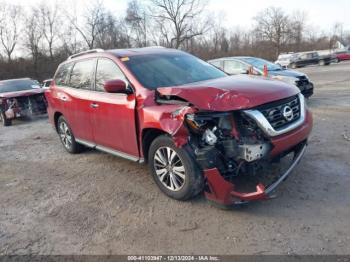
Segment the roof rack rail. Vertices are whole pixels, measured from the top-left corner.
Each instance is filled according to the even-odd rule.
[[[157,45],[153,46],[141,47],[145,49],[150,48],[165,48],[165,47]]]
[[[81,52],[80,52],[76,54],[74,54],[68,57],[68,60],[73,58],[87,54],[100,52],[104,52],[104,50],[102,49],[90,49],[92,50],[88,50]]]

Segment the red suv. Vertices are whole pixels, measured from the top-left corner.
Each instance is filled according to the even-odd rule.
[[[237,204],[254,200],[270,198],[275,189],[291,172],[303,155],[312,126],[312,117],[299,90],[294,86],[282,82],[241,75],[229,76],[213,66],[185,52],[166,48],[151,47],[138,49],[118,50],[92,50],[71,56],[59,66],[49,90],[46,91],[49,117],[67,151],[71,153],[77,153],[85,146],[126,158],[136,162],[147,162],[156,183],[165,194],[175,199],[186,200],[204,191],[207,199],[223,205]],[[277,173],[271,171],[271,166],[286,156],[290,156],[290,165],[283,172]]]

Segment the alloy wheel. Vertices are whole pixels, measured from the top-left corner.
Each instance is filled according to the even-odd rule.
[[[172,191],[178,191],[184,186],[186,178],[185,168],[183,164],[181,159],[174,149],[167,147],[160,147],[155,153],[153,165],[158,179],[166,188]]]
[[[70,149],[72,145],[72,135],[66,123],[65,122],[61,122],[59,126],[59,134],[62,142],[67,149]]]

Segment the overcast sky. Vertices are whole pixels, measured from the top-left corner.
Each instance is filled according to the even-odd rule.
[[[308,18],[308,23],[312,25],[315,28],[325,32],[329,32],[335,23],[342,23],[345,31],[350,31],[350,0],[284,0],[207,0],[208,4],[206,9],[217,16],[223,17],[222,25],[229,27],[233,27],[238,26],[244,28],[249,28],[253,22],[252,18],[261,10],[267,7],[272,6],[283,8],[286,12],[291,13],[296,10],[306,11]],[[128,0],[103,0],[106,6],[117,13],[123,14],[127,6]],[[26,6],[33,5],[41,2],[43,0],[4,0],[6,1]],[[75,2],[83,8],[85,1],[83,0],[69,0],[69,2]],[[45,2],[50,2],[54,3],[57,0],[45,0]],[[147,0],[138,0],[141,2],[147,2]]]

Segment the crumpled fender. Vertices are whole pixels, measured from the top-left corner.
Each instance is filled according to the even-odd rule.
[[[189,113],[193,113],[197,111],[197,110],[193,108],[188,106],[185,106],[173,112],[169,113],[168,112],[161,115],[160,121],[160,125],[163,130],[172,135],[174,142],[177,147],[181,147],[185,144],[187,143],[188,138],[189,134],[187,129],[184,125],[185,115]]]
[[[185,115],[189,113],[193,113],[197,111],[197,109],[193,107],[186,105],[162,105],[161,107],[157,106],[152,106],[143,108],[143,113],[144,123],[142,128],[154,128],[159,129],[171,135],[173,139],[176,146],[181,147],[187,143],[189,135],[187,128],[184,125]]]

